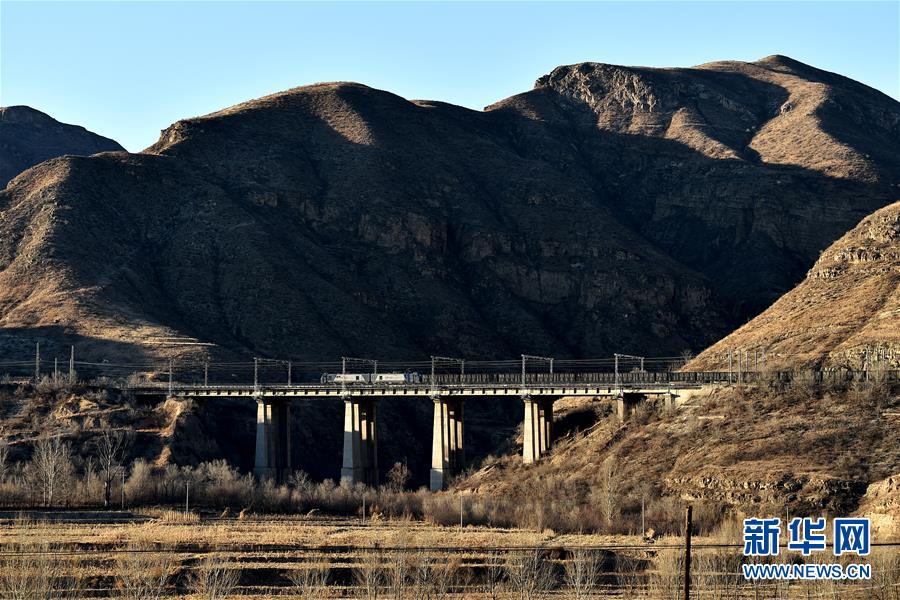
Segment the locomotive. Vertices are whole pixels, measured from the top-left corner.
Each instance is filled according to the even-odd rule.
[[[426,380],[424,376],[415,372],[407,372],[403,373],[349,373],[339,374],[323,373],[319,381],[324,384],[330,383],[380,384],[378,383],[395,384],[403,384],[422,383]]]

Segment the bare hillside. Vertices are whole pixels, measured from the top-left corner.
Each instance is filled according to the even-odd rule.
[[[532,353],[594,357],[624,350],[659,356],[707,346],[796,284],[821,251],[864,216],[896,199],[900,171],[894,150],[900,143],[900,104],[873,89],[781,56],[752,63],[721,62],[690,69],[651,69],[586,63],[557,68],[528,91],[476,112],[433,101],[411,101],[355,83],[334,83],[297,88],[172,125],[143,153],[56,158],[21,174],[0,196],[0,334],[6,354],[30,354],[32,339],[42,339],[49,354],[73,341],[92,357],[160,357],[183,349],[163,349],[152,341],[172,337],[205,342],[227,353],[326,358],[347,354],[409,357],[441,352],[483,357]]]
[[[768,385],[722,389],[694,400],[675,411],[647,404],[624,423],[616,417],[608,400],[592,402],[569,398],[558,402],[554,431],[558,437],[548,459],[533,466],[524,466],[515,446],[485,463],[457,484],[457,489],[506,500],[536,521],[528,525],[564,530],[605,526],[605,514],[612,514],[615,527],[639,531],[641,498],[652,522],[661,523],[670,515],[676,528],[683,500],[694,502],[700,522],[715,523],[725,514],[749,515],[846,514],[858,511],[879,516],[884,532],[900,536],[894,475],[900,470],[900,439],[894,415],[900,402],[897,392],[881,385],[831,389],[799,382],[790,386]]]
[[[0,189],[21,172],[45,160],[68,154],[79,155],[87,155],[109,151],[125,151],[120,145],[112,140],[93,133],[80,126],[62,123],[39,111],[27,106],[0,107]]]
[[[835,367],[880,369],[896,368],[900,360],[900,201],[873,213],[826,250],[810,270],[805,280],[763,313],[702,353],[687,366],[694,370],[713,370],[726,367],[728,351],[765,352],[767,369],[788,369],[800,367]]]

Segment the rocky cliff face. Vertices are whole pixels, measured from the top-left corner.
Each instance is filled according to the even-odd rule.
[[[87,155],[108,151],[125,151],[120,145],[112,140],[93,133],[79,126],[61,123],[41,112],[27,106],[0,107],[0,188],[4,187],[13,177],[30,167],[48,159],[68,154]]]
[[[346,353],[404,357],[444,352],[482,357],[534,352],[571,356],[605,355],[619,349],[659,356],[704,346],[795,284],[820,251],[865,214],[890,202],[900,175],[894,148],[900,141],[898,103],[855,82],[777,57],[753,63],[718,63],[691,69],[647,69],[588,64],[557,68],[529,91],[476,112],[436,102],[411,101],[357,84],[324,84],[291,90],[172,125],[144,154],[61,158],[41,164],[16,179],[0,196],[0,320],[8,338],[42,335],[49,341],[73,338],[98,354],[161,354],[146,340],[176,335],[207,341],[230,351],[322,359]],[[854,124],[867,119],[865,134]]]
[[[810,270],[805,280],[766,311],[698,356],[687,368],[703,370],[722,368],[727,362],[727,352],[742,349],[752,354],[765,352],[767,368],[787,369],[803,366],[819,366],[878,369],[895,368],[900,364],[900,201],[873,213],[826,250]]]

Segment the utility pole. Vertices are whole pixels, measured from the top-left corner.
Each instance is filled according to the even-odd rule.
[[[614,361],[615,383],[617,387],[621,387],[620,382],[619,363],[619,359],[621,358],[634,360],[638,360],[640,363],[641,372],[644,368],[644,357],[624,354],[614,354]]]
[[[553,365],[554,359],[550,357],[539,356],[522,354],[521,357],[522,362],[521,369],[522,386],[524,389],[526,382],[526,361],[530,360],[535,361],[541,361],[549,364],[549,372],[553,374]]]
[[[120,487],[121,495],[121,508],[124,512],[125,506],[125,477],[126,471],[124,465],[121,468],[122,479],[121,480],[121,489]]]
[[[40,342],[36,342],[35,361],[35,373],[34,380],[36,386],[40,381]]]
[[[288,361],[287,364],[287,382],[289,386],[292,385],[292,361]]]
[[[691,541],[692,519],[692,506],[689,504],[686,510],[685,529],[685,548],[684,571],[684,600],[690,600],[691,574]]]
[[[186,479],[186,486],[185,507],[185,513],[186,515],[189,511],[189,493],[190,481]]]
[[[642,533],[642,537],[646,537],[645,520],[645,497],[642,493],[641,502],[641,515]]]
[[[59,381],[58,362],[58,358],[54,357],[54,371],[53,378],[54,384],[57,384]]]
[[[258,376],[258,365],[259,359],[255,357],[254,358],[254,391],[258,391],[259,387]]]
[[[74,369],[75,355],[75,348],[73,344],[70,348],[70,354],[69,363],[68,378],[70,384],[74,384],[75,373]]]
[[[521,354],[521,385],[524,389],[526,382],[526,361],[527,359],[525,354]]]
[[[436,364],[439,362],[458,363],[460,366],[460,372],[461,378],[465,373],[465,360],[457,358],[442,356],[437,356],[431,355],[431,382],[433,390],[436,376]]]
[[[208,384],[209,362],[207,360],[204,364],[204,387],[208,386]]]

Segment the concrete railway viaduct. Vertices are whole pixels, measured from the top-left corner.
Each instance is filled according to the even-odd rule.
[[[680,363],[669,358],[651,358],[617,354],[611,358],[556,361],[552,358],[524,355],[518,360],[477,362],[445,357],[432,357],[430,362],[404,363],[345,358],[339,363],[299,363],[270,359],[256,359],[251,363],[206,363],[169,366],[76,362],[74,346],[69,356],[68,375],[61,373],[56,360],[42,362],[38,344],[34,361],[0,363],[12,375],[32,364],[34,381],[41,381],[43,368],[53,365],[53,380],[66,376],[70,382],[87,377],[86,381],[125,382],[113,385],[131,394],[202,399],[239,398],[257,401],[254,473],[259,477],[284,481],[291,472],[291,404],[294,399],[340,400],[344,403],[342,483],[378,484],[378,401],[387,397],[418,398],[433,403],[430,489],[441,490],[450,478],[465,467],[465,402],[496,397],[520,398],[523,409],[523,462],[535,463],[548,454],[553,444],[554,402],[563,397],[604,397],[615,403],[617,416],[624,421],[637,405],[649,398],[660,399],[663,405],[673,407],[711,388],[761,380],[861,381],[874,377],[900,381],[900,371],[831,369],[780,372],[766,370],[764,354],[738,353],[739,360],[726,362],[737,369],[712,372],[679,372]]]
[[[553,402],[562,397],[606,397],[615,403],[617,416],[624,421],[643,400],[656,397],[670,407],[710,385],[722,385],[736,382],[736,373],[647,372],[641,369],[630,372],[557,372],[526,373],[523,365],[521,372],[436,374],[424,375],[411,381],[349,381],[350,376],[336,376],[330,381],[301,384],[182,384],[174,381],[136,386],[131,390],[136,393],[158,393],[165,384],[169,396],[198,399],[245,398],[257,401],[256,436],[254,470],[258,477],[283,481],[291,472],[291,404],[294,399],[336,399],[344,402],[342,483],[375,485],[378,481],[378,400],[390,397],[419,398],[433,403],[433,414],[430,483],[431,490],[443,489],[451,476],[462,471],[465,465],[465,404],[467,400],[496,397],[513,397],[521,400],[523,409],[523,460],[526,464],[536,462],[549,453],[553,442]]]

